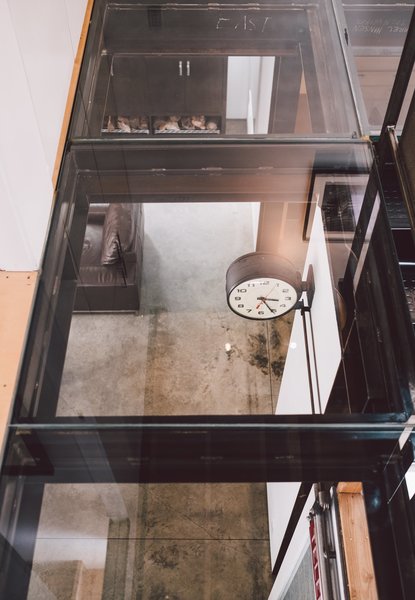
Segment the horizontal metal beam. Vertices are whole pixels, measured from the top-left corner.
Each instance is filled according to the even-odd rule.
[[[10,475],[27,475],[37,481],[54,482],[96,481],[139,482],[222,482],[293,481],[372,480],[390,459],[405,424],[398,422],[378,422],[371,420],[359,424],[358,419],[343,419],[339,422],[321,415],[294,417],[248,418],[164,418],[163,423],[142,419],[141,424],[131,422],[117,425],[86,423],[80,427],[67,419],[59,425],[13,426],[4,473]]]

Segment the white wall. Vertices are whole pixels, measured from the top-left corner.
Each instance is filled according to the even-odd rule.
[[[261,57],[237,56],[231,56],[228,58],[227,93],[226,100],[227,104],[226,109],[226,117],[229,119],[246,119],[248,115],[249,93],[251,89],[253,114],[256,113],[258,89],[259,83],[260,63]]]
[[[276,580],[275,581],[269,596],[268,600],[280,600],[284,597],[299,566],[310,543],[309,530],[309,524],[307,517],[314,502],[314,490],[312,489],[305,504],[295,531]],[[300,486],[294,483],[284,484],[274,484],[282,487],[280,491],[288,493],[288,498],[291,497],[294,489],[293,486]],[[287,503],[284,503],[284,508],[286,514],[287,512]],[[289,515],[291,515],[292,505],[289,508]],[[290,486],[285,490],[284,486]],[[281,539],[282,542],[285,527]],[[294,495],[293,504],[295,499]]]
[[[72,70],[87,0],[0,0],[0,71],[2,83],[2,91],[0,95],[0,112],[3,124],[0,139],[0,269],[15,271],[29,271],[38,269],[50,213],[53,190],[51,179]]]
[[[306,280],[309,264],[313,266],[314,273],[315,291],[311,312],[314,333],[315,353],[322,412],[325,410],[341,358],[341,350],[330,272],[320,207],[316,208],[302,280]],[[311,406],[301,311],[296,311],[282,380],[277,403],[276,414],[311,414]],[[287,483],[267,483],[267,489],[271,556],[274,563],[286,530],[300,484],[295,482]],[[271,592],[270,600],[278,600],[283,597],[298,562],[302,557],[305,546],[308,542],[308,522],[306,518],[313,503],[313,490],[306,503],[288,550]],[[313,388],[316,412],[319,412],[317,399],[318,395],[314,368],[312,363]],[[313,354],[310,347],[310,357],[313,361]]]
[[[259,80],[258,98],[255,121],[255,133],[260,134],[264,134],[268,133],[273,83],[275,61],[275,57],[271,56],[262,56],[261,58]]]

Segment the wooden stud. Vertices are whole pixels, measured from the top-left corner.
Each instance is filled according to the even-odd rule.
[[[337,492],[340,493],[362,493],[362,483],[360,482],[339,482],[337,488]]]
[[[347,492],[338,493],[338,500],[343,539],[350,599],[355,600],[378,600],[375,575],[371,550],[363,494]]]

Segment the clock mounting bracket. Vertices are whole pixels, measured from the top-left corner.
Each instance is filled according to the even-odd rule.
[[[311,263],[308,268],[307,276],[306,280],[301,282],[301,289],[305,296],[306,303],[302,297],[293,308],[293,310],[301,310],[306,312],[311,309],[315,291],[314,272]]]

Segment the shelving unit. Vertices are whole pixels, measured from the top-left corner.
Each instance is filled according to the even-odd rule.
[[[158,135],[218,134],[223,132],[226,110],[226,92],[227,56],[149,56],[137,54],[113,55],[111,62],[101,127],[101,134]]]
[[[220,134],[221,130],[222,116],[188,115],[179,116],[175,115],[152,115],[128,116],[106,115],[103,122],[101,133],[106,134],[155,135],[166,134],[170,135],[207,134]]]

